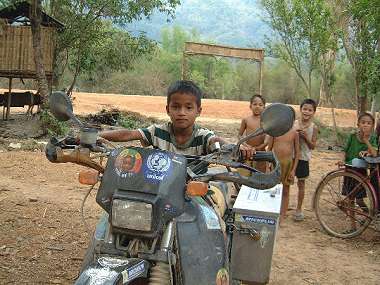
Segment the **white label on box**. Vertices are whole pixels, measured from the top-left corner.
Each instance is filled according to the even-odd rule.
[[[278,184],[272,188],[264,190],[260,190],[251,188],[246,186],[242,186],[239,192],[238,196],[234,205],[233,209],[247,210],[252,211],[273,213],[274,214],[279,214],[281,209],[282,189],[282,184]]]
[[[265,217],[255,216],[238,214],[235,219],[236,219],[241,222],[260,224],[275,225],[276,225],[276,219]]]

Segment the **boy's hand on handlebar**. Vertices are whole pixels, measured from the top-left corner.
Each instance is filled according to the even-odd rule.
[[[336,165],[341,168],[342,167],[344,167],[345,163],[343,161],[340,161],[336,162]]]
[[[247,144],[241,144],[240,147],[240,151],[244,159],[252,159],[256,152],[256,149],[253,147]]]

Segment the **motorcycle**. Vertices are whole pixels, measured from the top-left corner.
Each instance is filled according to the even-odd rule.
[[[74,284],[144,284],[157,285],[162,284],[191,285],[230,284],[238,282],[228,275],[231,265],[231,251],[234,230],[232,210],[227,201],[229,191],[226,185],[231,184],[238,190],[242,184],[257,189],[268,189],[279,183],[280,173],[279,163],[272,152],[257,152],[254,159],[258,161],[269,161],[273,166],[271,173],[262,173],[241,162],[239,146],[247,140],[264,133],[274,136],[279,136],[291,129],[294,118],[294,114],[288,106],[281,104],[273,104],[266,108],[262,114],[262,123],[260,128],[252,134],[242,139],[235,145],[216,146],[213,153],[202,156],[181,155],[161,150],[137,147],[111,147],[107,141],[98,140],[97,130],[85,125],[74,116],[70,99],[62,92],[52,92],[49,102],[51,111],[57,119],[62,121],[73,120],[80,128],[80,141],[72,136],[59,139],[52,137],[46,148],[46,156],[52,163],[75,163],[90,168],[79,173],[79,182],[94,186],[100,182],[95,201],[105,210],[97,225],[83,261],[79,277]],[[253,174],[249,177],[242,176],[233,169],[246,168]],[[104,158],[108,159],[105,165],[100,162]],[[255,230],[248,230],[252,237]]]

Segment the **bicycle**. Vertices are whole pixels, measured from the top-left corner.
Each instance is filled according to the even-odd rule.
[[[378,214],[378,202],[380,198],[379,191],[375,191],[377,187],[375,183],[380,183],[379,171],[380,169],[380,157],[365,157],[361,160],[367,164],[362,168],[353,168],[347,165],[331,172],[324,176],[317,186],[313,199],[313,207],[315,211],[317,219],[325,231],[330,235],[341,238],[352,238],[358,236],[368,227]]]

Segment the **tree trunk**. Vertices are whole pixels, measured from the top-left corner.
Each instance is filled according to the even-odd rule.
[[[335,136],[335,141],[338,146],[340,144],[338,134],[337,121],[336,123],[335,107],[332,99],[331,92],[331,91],[329,87],[328,80],[329,79],[325,78],[326,74],[322,75],[322,80],[323,86],[321,86],[321,90],[322,88],[327,102],[331,109],[331,113],[332,117],[333,125]]]
[[[36,70],[36,76],[38,87],[39,94],[42,96],[42,101],[46,103],[49,93],[49,89],[48,84],[45,73],[43,62],[43,55],[41,43],[41,27],[42,15],[41,0],[31,0],[31,22],[32,38],[34,53],[34,59]]]
[[[324,107],[322,106],[328,106],[329,99],[326,93],[325,86],[324,78],[323,75],[321,78],[320,89],[319,99],[318,106]]]
[[[359,89],[359,82],[356,75],[356,73],[354,70],[355,80],[355,93],[357,109],[357,113],[358,117],[361,112],[360,96]]]
[[[360,81],[355,71],[355,93],[357,100],[357,115],[359,115],[367,110],[367,99],[365,95],[360,93]]]
[[[358,99],[358,114],[359,114],[363,113],[367,111],[367,98],[363,96],[360,96]]]
[[[81,51],[78,47],[78,54],[77,58],[76,69],[74,75],[74,77],[70,86],[66,93],[70,98],[72,94],[72,92],[76,83],[76,81],[80,71],[81,59]]]
[[[374,95],[371,103],[371,114],[375,117],[377,109],[377,97],[378,96]]]

